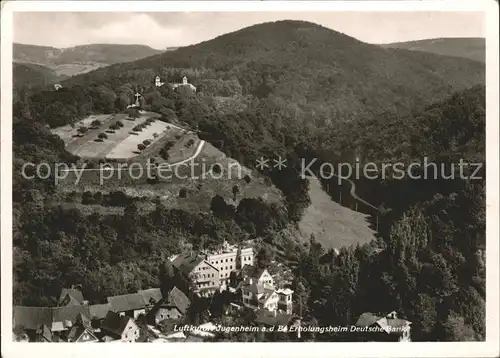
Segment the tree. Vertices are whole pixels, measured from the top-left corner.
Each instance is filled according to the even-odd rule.
[[[447,341],[475,341],[474,331],[471,326],[465,323],[463,317],[454,312],[451,312],[446,320],[443,325],[444,335],[444,339]]]
[[[98,136],[98,138],[103,139],[107,139],[108,137],[109,136],[105,133],[100,133]]]
[[[271,263],[273,259],[273,250],[269,247],[264,247],[259,250],[259,251],[256,256],[256,266],[260,268],[267,268]]]
[[[141,143],[137,145],[139,151],[142,151],[147,147],[143,144]]]
[[[164,260],[162,264],[160,264],[159,271],[160,288],[162,293],[162,297],[167,297],[170,292],[174,287],[176,283],[176,277],[175,270],[170,260]]]
[[[84,126],[82,126],[77,129],[79,130],[77,130],[80,135],[82,135],[88,132],[88,128]]]
[[[91,126],[94,127],[100,127],[102,124],[103,123],[99,120],[95,120],[91,122]]]

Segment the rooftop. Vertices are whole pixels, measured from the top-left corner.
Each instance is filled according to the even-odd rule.
[[[143,309],[146,307],[146,303],[144,302],[143,297],[140,293],[135,293],[131,294],[128,294],[108,297],[107,299],[111,310],[115,312],[123,312],[127,311]]]
[[[101,326],[102,330],[113,334],[121,337],[122,334],[128,323],[131,318],[127,316],[120,316],[117,312],[109,311],[106,316]]]

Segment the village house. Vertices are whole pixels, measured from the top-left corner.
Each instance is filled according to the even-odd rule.
[[[146,310],[147,310],[151,308],[157,304],[158,302],[162,300],[163,296],[160,288],[151,288],[149,289],[143,290],[139,290],[138,293],[142,296],[143,302],[144,302],[146,306],[145,305]]]
[[[241,271],[241,277],[242,281],[239,287],[241,289],[243,305],[254,310],[262,308],[266,309],[269,311],[281,311],[291,315],[293,303],[292,298],[293,291],[290,289],[276,289],[274,285],[274,280],[267,269],[259,268],[251,266],[245,266]]]
[[[70,342],[82,343],[93,342],[97,342],[99,341],[92,328],[90,318],[82,314],[78,314],[77,318],[75,323],[70,330],[67,336],[67,341]]]
[[[220,284],[225,288],[230,282],[230,276],[231,272],[236,271],[247,265],[253,265],[254,261],[254,255],[253,248],[249,246],[241,248],[234,245],[230,245],[226,242],[224,242],[221,248],[214,252],[205,252],[204,254],[207,261],[212,265],[218,269],[220,278]]]
[[[109,310],[110,312],[110,307],[109,303],[104,303],[106,304],[100,304],[90,305],[89,308],[89,312],[91,321],[96,323],[95,325],[99,326],[100,321],[102,321],[106,316],[108,312]]]
[[[73,287],[68,289],[66,288],[62,288],[60,296],[58,302],[58,306],[84,305],[87,305],[88,303],[89,302],[85,301],[82,293],[79,289]]]
[[[107,298],[108,303],[111,311],[115,312],[121,315],[126,315],[132,318],[136,319],[141,314],[146,314],[146,304],[143,299],[143,296],[139,293],[128,294],[108,297]]]
[[[181,319],[187,312],[187,310],[191,303],[188,297],[180,290],[175,286],[169,293],[167,297],[161,299],[147,314],[147,320],[149,324],[157,325],[166,320],[172,319],[173,320]]]
[[[83,314],[89,317],[89,306],[77,306],[51,307],[38,307],[14,306],[13,322],[13,327],[24,331],[30,338],[30,340],[36,340],[35,337],[40,330],[45,328],[41,326],[46,326],[53,336],[63,336],[65,332],[72,328],[79,314]],[[43,336],[47,336],[45,332]]]
[[[377,315],[370,312],[363,313],[358,319],[355,325],[359,330],[357,336],[360,341],[394,341],[407,342],[411,341],[410,330],[411,322],[404,319],[398,318],[396,313],[394,311],[384,316]]]
[[[202,257],[192,253],[183,254],[177,255],[171,258],[172,263],[175,268],[191,278],[194,285],[194,290],[202,296],[206,296],[215,293],[219,288],[219,270]]]
[[[36,335],[34,341],[36,342],[47,343],[56,342],[57,340],[55,336],[54,338],[50,329],[47,325],[43,324],[39,326],[39,327],[36,331]]]
[[[104,341],[117,340],[124,342],[133,342],[137,341],[140,335],[140,330],[134,319],[126,315],[121,315],[112,311],[109,311],[106,316],[101,325],[101,330],[105,335],[103,338]]]

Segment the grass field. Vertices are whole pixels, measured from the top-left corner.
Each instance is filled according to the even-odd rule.
[[[299,224],[299,229],[303,237],[308,240],[311,234],[314,234],[316,240],[322,244],[325,249],[354,245],[358,243],[362,244],[370,241],[375,238],[375,231],[370,228],[367,215],[354,211],[339,204],[333,201],[330,197],[323,189],[320,182],[317,178],[309,178],[310,187],[309,192],[311,204],[306,210]]]

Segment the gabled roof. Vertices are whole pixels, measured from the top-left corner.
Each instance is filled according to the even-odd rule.
[[[14,325],[17,327],[23,327],[28,330],[34,330],[38,329],[40,325],[52,326],[52,309],[48,307],[34,307],[18,306],[14,306],[14,313],[13,311],[14,319]]]
[[[75,322],[79,314],[83,314],[87,317],[91,316],[89,315],[89,306],[65,306],[63,307],[53,307],[53,322],[62,322],[69,321],[73,323]]]
[[[103,319],[106,317],[107,313],[110,309],[110,307],[109,303],[105,303],[107,304],[98,304],[89,306],[89,310],[91,320],[97,319],[98,320]]]
[[[81,313],[85,314],[88,318],[89,314],[89,308],[86,306],[75,306],[53,307],[54,308],[47,307],[36,307],[14,306],[14,316],[15,326],[21,326],[28,330],[36,330],[41,325],[46,325],[53,331],[58,331],[66,329],[65,323],[69,321],[72,325],[76,320],[77,316]]]
[[[382,317],[369,312],[364,312],[358,319],[355,326],[363,327],[367,327],[376,324],[386,331],[388,333],[393,333],[400,334],[403,330],[403,328],[407,327],[412,323],[404,319],[396,318],[392,318]]]
[[[53,340],[52,333],[47,325],[43,324],[37,329],[37,334],[42,338],[48,341],[48,342],[52,342]]]
[[[185,253],[176,256],[172,261],[172,264],[179,270],[189,275],[198,265],[204,261],[208,265],[217,270],[217,269],[202,257],[196,255],[192,253]]]
[[[241,270],[242,276],[245,277],[249,277],[258,279],[268,270],[264,268],[259,268],[255,266],[247,265],[245,265]]]
[[[63,288],[60,295],[58,303],[60,305],[82,305],[84,302],[83,294],[82,293],[79,289],[73,288]],[[66,296],[69,296],[69,300],[66,301],[68,302],[64,302],[66,297]]]
[[[188,297],[180,290],[176,287],[174,287],[165,298],[164,298],[153,307],[147,314],[150,319],[157,313],[160,308],[174,308],[178,309],[181,314],[186,314],[187,310],[191,303]]]
[[[255,294],[260,294],[265,292],[265,288],[264,285],[253,282],[252,284],[245,284],[241,286],[242,290],[248,291]]]
[[[377,316],[374,314],[370,312],[364,312],[358,319],[355,324],[356,326],[361,327],[367,327],[372,325],[378,321],[381,317]]]
[[[149,288],[151,289],[141,290],[137,292],[142,296],[144,303],[149,304],[155,304],[160,301],[163,297],[162,293],[160,288]]]
[[[121,317],[117,312],[109,311],[103,321],[101,326],[101,330],[108,332],[120,337],[123,333],[127,325],[132,318],[125,315]]]
[[[90,336],[96,341],[98,341],[98,339],[95,335],[91,329],[86,328],[81,325],[76,325],[71,328],[71,329],[68,334],[68,342],[77,342],[79,339],[83,334],[85,331]]]
[[[169,292],[168,296],[167,301],[166,303],[169,305],[174,306],[179,309],[179,310],[182,314],[186,314],[187,310],[191,303],[188,297],[180,290],[176,287],[175,287]]]
[[[118,312],[123,312],[133,310],[145,309],[146,305],[141,294],[137,293],[132,294],[128,294],[116,296],[107,297],[107,301],[108,301],[111,311]]]

